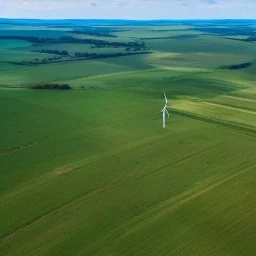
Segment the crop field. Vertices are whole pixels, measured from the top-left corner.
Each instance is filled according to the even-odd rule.
[[[247,35],[233,23],[198,25],[194,22],[181,24],[142,23],[100,24],[96,21],[67,24],[29,21],[25,24],[15,21],[0,28],[0,255],[7,256],[168,256],[254,256],[256,249],[256,152],[256,42],[246,42]],[[52,84],[68,84],[72,90],[40,90],[32,89],[34,85]],[[167,94],[169,115],[165,130],[162,127],[163,90]],[[245,31],[256,31],[256,26],[248,21]],[[77,41],[76,38],[90,39],[95,41]],[[114,42],[121,44],[108,44]]]

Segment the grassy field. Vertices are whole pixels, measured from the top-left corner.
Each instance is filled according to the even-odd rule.
[[[14,41],[8,47],[0,40],[0,52],[4,57],[0,61],[0,253],[6,256],[71,256],[145,256],[164,256],[168,255],[181,256],[254,256],[256,248],[255,196],[256,174],[256,63],[245,69],[220,69],[219,66],[253,61],[256,44],[226,39],[216,35],[204,35],[198,31],[198,38],[152,39],[145,40],[146,46],[151,48],[152,54],[88,60],[80,60],[40,65],[15,65],[8,63],[14,58],[13,52],[20,52],[14,56],[23,60],[36,53],[29,51],[34,47],[48,47],[55,50],[56,45],[32,46],[23,41]],[[192,25],[146,26],[122,26],[129,31],[116,32],[115,40],[142,42],[141,37],[156,37],[160,34],[196,33]],[[31,33],[42,30],[42,35],[58,30],[57,35],[71,31],[70,26],[53,27],[11,24],[1,29]],[[64,91],[28,89],[31,84],[54,83],[68,83],[73,90]],[[162,129],[162,116],[160,112],[164,105],[163,89],[168,97],[169,118],[166,129]],[[60,44],[58,49],[64,48],[74,52],[89,45]],[[105,50],[114,51],[118,49],[111,48]],[[94,49],[103,52],[104,48]]]

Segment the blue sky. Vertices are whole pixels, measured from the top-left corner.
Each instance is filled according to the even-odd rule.
[[[90,18],[142,19],[202,19],[243,18],[256,18],[256,0],[0,0],[0,17],[11,18],[81,18],[85,19]]]

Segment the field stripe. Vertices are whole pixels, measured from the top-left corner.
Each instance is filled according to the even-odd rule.
[[[2,154],[0,151],[0,157],[3,156],[12,154],[27,148],[29,148],[37,144],[38,143],[32,142],[30,143],[28,143],[12,147],[7,149],[3,149],[2,152],[3,150]]]
[[[203,104],[205,104],[218,107],[227,109],[234,110],[239,112],[243,112],[243,113],[256,115],[256,112],[252,110],[249,110],[238,107],[228,106],[230,105],[216,103],[210,102],[202,101]]]
[[[112,189],[117,186],[124,184],[136,179],[141,179],[149,175],[155,174],[155,173],[160,171],[167,167],[174,165],[193,158],[200,155],[205,152],[210,150],[222,143],[219,143],[194,153],[172,162],[171,163],[160,168],[155,169],[143,175],[125,180],[118,180],[110,185],[108,184],[84,195],[85,194],[81,194],[67,202],[65,202],[58,206],[41,216],[33,220],[25,225],[14,232],[0,239],[0,245],[5,243],[14,238],[18,235],[34,227],[53,215],[59,213],[57,212],[62,211],[67,208],[76,203],[76,201],[83,201],[100,194],[107,190]],[[83,165],[80,165],[73,169],[74,170],[97,162],[108,158],[122,154],[125,152],[132,151],[136,148],[143,147],[147,144],[151,144],[160,139],[166,139],[167,135],[163,138],[159,138],[153,141],[151,141],[123,151],[113,155],[105,157]],[[45,182],[49,181],[53,178],[58,176],[56,175],[50,177]],[[8,200],[11,198],[7,198],[4,200]],[[36,187],[39,184],[35,184]]]
[[[188,161],[205,153],[210,151],[215,148],[221,146],[219,145],[224,144],[224,142],[221,142],[214,145],[210,146],[198,151],[184,157],[180,159],[178,159],[170,163],[153,170],[152,171],[138,177],[137,179],[139,179],[143,178],[147,176],[154,175],[157,173],[158,173],[168,167],[182,163],[186,161]]]
[[[22,188],[11,191],[10,192],[5,194],[0,197],[0,205],[6,201],[6,200],[10,200],[15,196],[19,194],[32,189],[37,186],[41,185],[53,180],[53,179],[58,177],[61,173],[58,174],[59,171],[62,170],[64,171],[63,174],[67,173],[69,173],[64,170],[67,170],[74,171],[80,168],[85,167],[98,162],[106,160],[110,158],[119,156],[119,155],[133,151],[141,147],[146,147],[144,146],[149,145],[161,140],[166,140],[166,138],[174,136],[172,134],[170,135],[156,138],[152,140],[141,143],[141,144],[126,148],[121,151],[115,152],[111,152],[111,154],[104,155],[101,157],[91,160],[88,161],[87,159],[74,162],[65,165],[59,166],[51,171],[43,175],[38,178],[38,181],[34,181],[33,186],[27,187],[22,187]],[[184,135],[184,136],[180,138],[184,138],[188,137],[188,135]]]
[[[163,70],[178,71],[186,73],[192,73],[190,72],[196,73],[194,72],[201,73],[205,73],[214,72],[211,69],[207,68],[194,68],[182,66],[180,67],[175,66],[171,66],[161,65],[153,64],[152,66],[156,68],[163,69]]]
[[[199,115],[188,112],[183,111],[176,109],[170,108],[168,109],[169,113],[180,116],[186,118],[194,119],[195,120],[205,122],[216,125],[224,127],[230,129],[234,131],[243,132],[244,134],[256,137],[256,129],[251,128],[247,126],[244,126],[229,122],[221,121],[223,120],[214,119]]]
[[[140,229],[156,220],[164,216],[177,209],[183,205],[191,201],[227,182],[234,178],[247,172],[251,170],[255,167],[256,163],[256,159],[255,158],[250,161],[245,162],[240,165],[234,170],[230,173],[221,175],[212,179],[207,179],[203,185],[198,185],[182,193],[168,199],[138,216],[135,217],[129,220],[124,224],[113,229],[105,236],[96,241],[88,247],[84,249],[75,255],[77,256],[84,255],[84,251],[99,247],[99,243],[107,241],[108,239],[110,243],[113,239],[122,238],[135,233]],[[130,230],[125,233],[124,234],[123,230]]]
[[[179,195],[166,200],[159,205],[145,213],[150,216],[142,219],[142,221],[149,221],[154,220],[163,216],[171,211],[172,211],[184,204],[202,195],[228,181],[250,170],[255,167],[256,161],[254,158],[252,161],[243,163],[243,164],[238,167],[238,171],[235,171],[235,173],[223,175],[221,177],[217,177],[217,179],[209,184],[205,184],[205,185],[201,190],[194,192],[188,191],[183,194],[179,194]],[[132,232],[131,228],[128,232],[128,233]],[[141,225],[141,221],[138,224]],[[137,228],[136,225],[134,228],[138,229]]]
[[[62,210],[66,208],[74,202],[72,201],[73,202],[65,203],[64,203],[56,207],[56,208],[36,219],[31,221],[31,222],[24,226],[20,228],[14,232],[0,239],[0,247],[7,243],[8,242],[13,239],[20,234],[21,234],[29,230],[30,230],[49,218],[50,217],[56,214],[62,209]],[[102,193],[104,192],[104,188],[100,188],[90,193],[85,196],[83,194],[83,200],[89,199],[89,198]],[[81,196],[78,197],[73,200],[80,199]]]
[[[107,190],[111,189],[116,186],[122,185],[132,180],[127,181],[119,182],[110,186],[101,187],[85,195],[80,195],[72,200],[72,201],[67,203],[65,202],[49,212],[25,225],[14,232],[0,239],[0,246],[2,246],[13,239],[17,236],[35,227],[52,216],[58,214],[59,212],[64,210],[72,205],[88,199],[103,193]],[[151,212],[155,212],[157,207],[157,212],[163,209],[168,208],[172,203],[176,207],[189,201],[194,198],[195,198],[204,193],[216,187],[226,181],[230,180],[230,179],[239,175],[248,169],[244,169],[253,165],[256,161],[254,158],[253,160],[239,166],[240,171],[233,174],[224,176],[223,181],[219,176],[217,181],[213,183],[199,191],[195,193],[191,193],[191,190],[173,197],[165,201],[159,205],[150,210],[146,214]],[[141,218],[141,216],[138,216],[134,219]],[[171,200],[173,202],[168,202]]]
[[[247,98],[240,97],[227,95],[224,95],[220,96],[220,97],[233,99],[247,102],[255,103],[256,105],[256,100],[251,99]]]

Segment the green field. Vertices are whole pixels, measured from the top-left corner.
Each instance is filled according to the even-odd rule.
[[[79,51],[100,53],[123,52],[125,47],[91,48],[89,44],[58,43],[32,44],[24,40],[0,40],[0,255],[9,256],[146,256],[254,256],[256,248],[256,198],[255,194],[256,178],[256,71],[255,56],[256,44],[227,39],[221,36],[195,30],[197,25],[164,25],[154,26],[145,24],[144,26],[124,25],[118,28],[126,31],[112,33],[117,37],[88,36],[95,39],[120,42],[145,42],[151,54],[75,60],[33,65],[16,65],[12,61],[25,61],[37,58],[49,58],[55,54],[32,52],[36,49],[66,50],[72,53]],[[4,25],[0,32],[0,36],[5,33],[27,36],[56,37],[71,34],[72,26],[40,26],[28,23],[25,27],[17,24]],[[30,86],[42,83],[68,83],[73,90],[32,90]],[[162,128],[163,89],[168,97],[169,116],[166,129]],[[219,66],[237,64],[250,62],[250,67],[235,69],[224,69]],[[196,35],[198,37],[155,39],[153,37],[167,37],[181,35]],[[215,24],[216,28],[234,29],[235,24],[225,25]],[[117,28],[114,23],[110,26],[95,26],[96,30]],[[238,34],[233,38],[243,38],[243,34]]]

